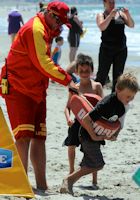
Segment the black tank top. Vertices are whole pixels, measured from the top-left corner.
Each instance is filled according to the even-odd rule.
[[[110,46],[110,48],[117,47],[125,48],[126,46],[126,37],[124,32],[125,26],[125,24],[123,19],[120,15],[117,19],[112,19],[109,25],[106,29],[107,30],[102,31],[101,39],[102,41],[102,45],[109,48]],[[105,19],[105,14],[104,17]]]
[[[83,31],[82,30],[80,26],[75,22],[73,17],[72,17],[68,19],[70,20],[69,21],[72,27],[71,28],[70,30],[69,28],[70,32],[72,32],[82,34]]]

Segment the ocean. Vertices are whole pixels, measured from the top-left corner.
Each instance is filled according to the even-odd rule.
[[[100,43],[100,38],[101,34],[99,29],[96,24],[96,14],[103,11],[103,9],[104,9],[102,4],[96,5],[98,4],[92,5],[82,5],[82,0],[80,5],[76,5],[78,12],[79,19],[83,21],[84,28],[88,30],[87,31],[85,35],[81,40],[79,51],[82,51],[89,52],[89,55],[93,56],[94,59],[97,60]],[[140,3],[135,5],[134,1],[128,1],[130,2],[126,4],[116,4],[116,7],[127,7],[129,10],[135,22],[135,26],[134,28],[130,28],[126,26],[125,32],[127,37],[128,55],[126,65],[130,67],[140,67],[140,11]],[[8,4],[1,6],[0,7],[0,41],[2,38],[2,36],[7,34],[7,29],[8,25],[7,21],[7,17],[10,10],[17,6],[19,10],[22,14],[25,22],[31,17],[35,15],[38,10],[38,3],[26,4],[17,3],[18,1],[14,4],[15,3],[8,5]],[[68,29],[64,26],[64,31],[63,29],[62,35],[64,38],[65,43],[64,46],[68,47],[67,40]],[[0,51],[2,51],[1,48],[3,47],[0,47]]]

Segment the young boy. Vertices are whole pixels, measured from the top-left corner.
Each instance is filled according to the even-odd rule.
[[[90,77],[93,72],[93,63],[92,58],[88,56],[83,54],[79,54],[77,57],[77,59],[75,62],[75,70],[77,74],[80,78],[80,82],[76,84],[79,89],[79,92],[83,94],[85,93],[89,93],[98,95],[101,97],[103,97],[103,92],[102,87],[100,83],[90,79]],[[79,141],[78,134],[80,126],[80,123],[75,118],[74,122],[71,118],[69,104],[70,100],[72,96],[72,92],[69,92],[69,95],[67,104],[64,112],[66,117],[67,123],[69,127],[68,132],[68,137],[65,139],[64,144],[69,147],[68,148],[69,169],[69,174],[73,173],[75,169],[74,170],[75,156],[75,151],[76,147],[78,147],[80,143]],[[93,175],[92,185],[93,189],[97,189],[97,175],[96,171]]]
[[[61,193],[69,193],[73,194],[73,184],[82,177],[89,174],[102,169],[105,163],[100,149],[100,142],[106,139],[111,140],[116,140],[117,135],[111,138],[110,139],[105,136],[97,136],[94,131],[93,124],[94,122],[102,117],[103,117],[111,121],[115,121],[125,115],[126,109],[125,107],[127,106],[129,102],[133,100],[139,88],[138,83],[136,79],[132,74],[126,73],[127,74],[122,74],[118,79],[115,90],[115,92],[107,96],[96,105],[92,111],[85,115],[86,116],[82,119],[85,125],[86,130],[82,127],[81,126],[80,133],[80,137],[83,151],[84,155],[82,161],[80,165],[80,169],[67,176],[68,177],[63,180],[63,183],[60,190]]]
[[[59,64],[59,62],[61,55],[61,46],[63,45],[64,41],[62,36],[59,36],[55,38],[56,45],[52,53],[52,60],[53,60],[55,64]]]

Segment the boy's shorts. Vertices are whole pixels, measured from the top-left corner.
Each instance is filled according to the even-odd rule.
[[[79,122],[75,119],[75,121],[71,127],[69,127],[68,132],[68,137],[65,139],[64,144],[64,145],[69,146],[77,146],[77,148],[80,144],[78,134],[80,126],[81,126]]]
[[[101,144],[99,142],[90,140],[87,139],[87,140],[80,139],[81,143],[82,153],[83,151],[84,155],[82,161],[80,165],[82,167],[94,168],[94,169],[98,168],[102,168],[105,164],[104,159],[103,161],[103,156],[101,152],[100,147]]]
[[[13,133],[16,140],[22,137],[28,137],[35,138],[46,139],[46,132],[47,134],[46,127],[46,100],[45,98],[43,102],[38,103],[31,98],[13,89],[10,90],[10,95],[5,95],[4,97],[6,102],[7,108],[7,110],[9,117]]]

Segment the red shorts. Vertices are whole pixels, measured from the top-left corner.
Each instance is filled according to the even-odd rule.
[[[35,138],[46,139],[47,132],[46,127],[46,101],[45,97],[43,102],[38,103],[31,98],[15,90],[10,88],[10,95],[5,95],[4,97],[6,102],[7,108],[7,110],[9,117],[13,133],[16,140],[20,138],[21,137],[30,137]]]

